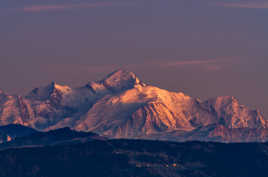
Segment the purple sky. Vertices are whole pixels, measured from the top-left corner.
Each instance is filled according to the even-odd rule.
[[[1,0],[0,4],[0,20],[1,24],[0,33],[0,87],[8,93],[24,93],[35,87],[46,84],[52,81],[73,86],[82,85],[91,80],[98,80],[115,69],[122,67],[135,72],[143,80],[160,87],[176,91],[182,91],[189,95],[203,99],[223,95],[232,95],[238,98],[242,104],[260,108],[268,116],[268,72],[267,68],[268,64],[268,2],[264,0],[245,0],[241,1],[209,0],[111,0],[104,1],[79,0]]]

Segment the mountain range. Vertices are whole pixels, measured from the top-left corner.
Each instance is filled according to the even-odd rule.
[[[41,131],[46,131],[66,127],[79,131],[94,132],[107,137],[114,138],[151,139],[177,141],[190,141],[194,140],[205,141],[232,142],[243,142],[268,141],[268,121],[264,118],[259,110],[251,109],[246,106],[240,104],[237,98],[230,96],[221,96],[203,101],[197,98],[191,97],[181,92],[174,92],[159,88],[145,83],[138,78],[134,73],[119,69],[110,74],[100,81],[90,82],[81,87],[73,88],[52,82],[46,86],[34,89],[29,93],[24,96],[14,95],[8,95],[4,91],[0,91],[0,125],[18,124]]]

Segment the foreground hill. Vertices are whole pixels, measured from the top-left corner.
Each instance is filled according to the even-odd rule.
[[[8,142],[20,137],[27,136],[34,133],[37,133],[37,131],[31,128],[20,125],[11,124],[4,126],[0,126],[0,144],[3,143]]]
[[[218,97],[204,101],[188,96],[181,92],[172,92],[149,85],[141,81],[134,73],[123,70],[117,70],[100,81],[90,82],[84,86],[77,88],[72,88],[68,86],[63,86],[53,82],[47,86],[34,89],[24,97],[20,96],[10,96],[1,91],[0,94],[0,125],[15,124],[19,124],[41,130],[48,130],[66,127],[70,127],[76,130],[83,131],[90,131],[113,138],[131,138],[154,139],[183,141],[192,140],[232,142],[267,141],[268,137],[267,131],[268,125],[268,121],[261,115],[260,111],[250,109],[245,106],[240,104],[236,98],[231,96],[224,96]]]
[[[96,140],[85,143],[60,145],[61,146],[51,146],[31,148],[11,149],[0,151],[0,177],[12,176],[17,177],[59,177],[57,176],[72,177],[76,176],[83,177],[183,177],[267,177],[268,155],[268,144],[253,143],[245,144],[228,144],[196,142],[181,143],[153,141],[131,140]]]
[[[53,130],[46,132],[38,132],[36,131],[30,134],[26,134],[16,137],[15,137],[11,140],[6,142],[0,143],[0,150],[3,150],[11,148],[15,148],[15,149],[27,147],[34,147],[53,146],[67,144],[72,144],[91,141],[96,140],[106,140],[106,138],[91,132],[80,132],[72,130],[69,128],[61,128],[59,129]]]

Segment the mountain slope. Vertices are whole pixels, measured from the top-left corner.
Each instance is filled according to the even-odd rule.
[[[196,125],[201,123],[206,124],[207,120],[202,119],[205,117],[212,121],[212,117],[198,105],[198,101],[185,95],[182,93],[169,92],[152,86],[142,86],[138,85],[134,88],[128,90],[120,94],[115,95],[109,95],[98,101],[78,123],[75,127],[80,130],[87,130],[99,132],[117,137],[133,137],[141,135],[177,129],[190,130],[194,128],[194,124],[189,121],[195,116],[199,122],[195,121]],[[194,115],[193,115],[192,106],[199,113]]]
[[[0,125],[6,125],[12,123],[20,124],[41,130],[50,130],[65,127],[70,127],[80,131],[93,131],[99,134],[115,138],[144,138],[183,141],[192,139],[201,140],[210,140],[210,137],[221,137],[219,138],[213,138],[217,141],[263,141],[267,141],[266,130],[268,127],[268,122],[261,114],[258,110],[252,110],[245,106],[239,104],[236,98],[227,96],[214,98],[204,101],[188,96],[180,92],[172,92],[143,83],[134,73],[123,70],[117,70],[100,81],[90,82],[84,86],[77,88],[72,88],[68,86],[63,86],[53,82],[47,86],[34,89],[25,97],[19,96],[10,96],[1,91],[0,94]],[[234,133],[238,131],[247,131],[245,130],[260,131],[262,135],[250,133]],[[210,129],[214,126],[223,128],[225,133],[222,137],[217,135],[222,128]],[[203,134],[210,134],[204,138]],[[230,139],[226,137],[232,135]]]

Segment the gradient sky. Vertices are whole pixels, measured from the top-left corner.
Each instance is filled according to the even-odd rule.
[[[0,87],[8,93],[25,93],[35,87],[46,84],[52,81],[73,86],[82,85],[89,81],[99,79],[117,68],[122,67],[134,72],[144,81],[160,87],[174,91],[182,91],[189,95],[203,99],[211,97],[226,95],[232,95],[238,98],[242,104],[259,108],[268,116],[268,78],[268,22],[268,2],[264,0],[238,0],[234,1],[218,0],[110,0],[102,1],[84,0],[0,0],[0,7]]]

